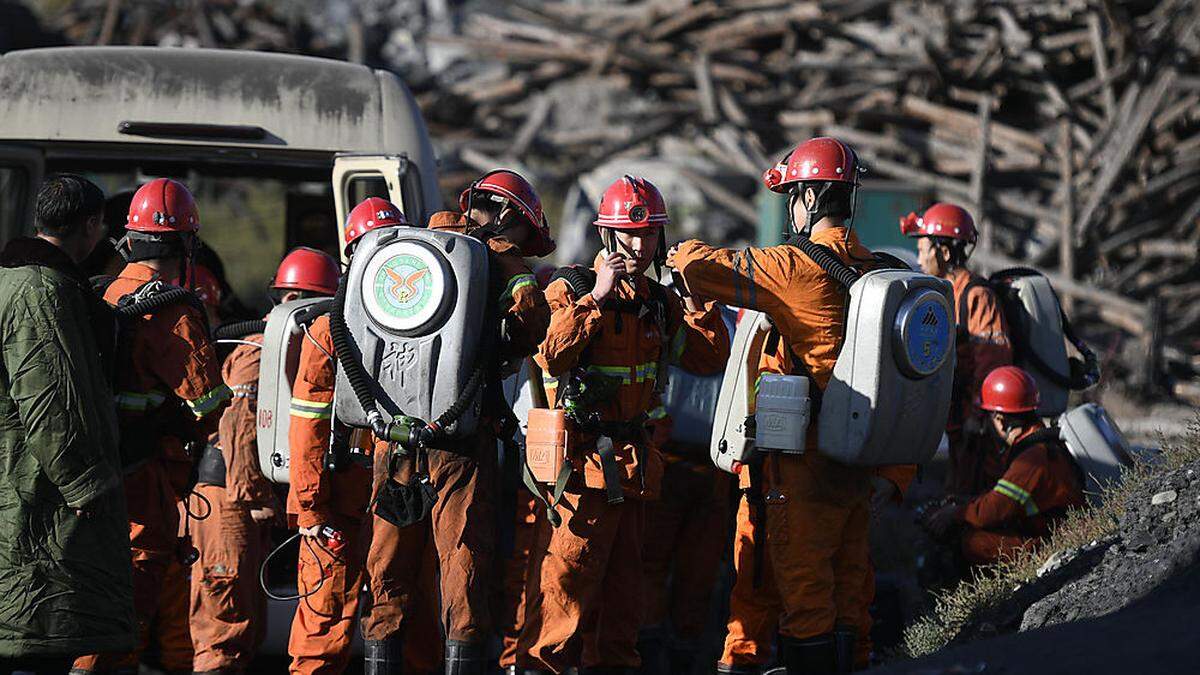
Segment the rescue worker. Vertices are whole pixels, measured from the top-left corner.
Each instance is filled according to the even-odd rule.
[[[222,416],[217,435],[212,436],[199,465],[198,484],[189,506],[191,512],[205,518],[192,522],[191,533],[200,557],[192,572],[190,588],[190,631],[195,648],[194,669],[198,672],[243,673],[250,665],[266,633],[266,599],[259,585],[259,571],[278,506],[271,482],[262,474],[257,451],[257,392],[263,333],[244,336],[222,364],[222,377],[233,393],[233,400]],[[273,303],[285,303],[300,299],[333,296],[341,270],[337,261],[323,252],[303,247],[293,250],[281,261],[270,286]],[[220,306],[220,288],[215,279],[205,283],[202,273],[198,287],[202,299],[213,309]]]
[[[485,241],[490,253],[491,278],[499,325],[484,327],[484,352],[497,354],[496,372],[486,387],[483,412],[476,433],[467,438],[441,443],[406,459],[402,470],[410,472],[423,462],[436,497],[428,519],[401,529],[377,523],[366,565],[373,601],[363,620],[369,654],[375,644],[394,653],[401,639],[399,621],[409,603],[418,612],[423,605],[437,606],[437,596],[425,597],[431,586],[421,573],[435,559],[442,611],[441,616],[445,637],[445,674],[483,674],[487,658],[487,643],[494,630],[491,605],[499,474],[495,449],[499,436],[511,436],[515,428],[503,428],[506,415],[498,374],[532,354],[545,335],[550,312],[525,257],[545,257],[556,248],[534,186],[514,171],[499,169],[484,174],[459,195],[459,212],[443,211],[431,216],[429,229],[469,235]],[[411,537],[415,532],[424,545],[410,546],[398,536]],[[377,493],[386,474],[377,470]],[[378,666],[374,673],[393,673],[399,671]],[[411,480],[401,473],[400,482]]]
[[[131,650],[136,643],[127,516],[122,489],[116,413],[110,383],[114,323],[110,308],[95,296],[80,265],[105,233],[101,215],[105,196],[95,184],[75,174],[49,177],[37,190],[35,216],[36,236],[10,239],[0,254],[0,417],[0,443],[4,458],[0,465],[0,524],[6,534],[0,550],[0,670],[62,674],[81,653]]]
[[[658,497],[664,468],[661,453],[649,438],[646,425],[661,409],[660,382],[670,361],[696,372],[708,372],[723,365],[729,350],[728,334],[716,305],[693,295],[686,302],[644,274],[665,255],[666,204],[657,188],[642,177],[623,176],[604,192],[596,222],[604,248],[593,265],[595,281],[578,269],[550,283],[546,295],[552,312],[550,327],[535,360],[548,377],[567,379],[571,389],[595,392],[575,399],[565,390],[555,392],[558,405],[573,405],[586,420],[569,449],[575,471],[555,512],[562,520],[559,527],[540,528],[531,555],[518,666],[560,673],[573,666],[608,672],[632,672],[641,664],[635,644],[644,615],[642,547],[644,502]],[[574,285],[583,281],[591,290]]]
[[[950,413],[947,424],[950,459],[946,485],[948,495],[972,496],[987,489],[998,477],[1001,470],[996,461],[998,456],[974,395],[980,388],[985,377],[995,368],[1012,363],[1013,355],[1004,314],[996,295],[983,278],[966,267],[978,236],[972,217],[963,207],[947,203],[934,203],[919,217],[913,212],[900,221],[902,233],[917,239],[919,264],[923,272],[952,282],[957,325],[956,340],[956,363]]]
[[[672,251],[667,263],[677,270],[691,291],[737,306],[766,312],[781,337],[779,341],[792,356],[792,372],[808,376],[818,396],[829,380],[841,346],[847,300],[844,287],[800,247],[816,244],[845,264],[860,267],[875,260],[846,223],[852,216],[859,164],[852,148],[833,138],[815,138],[801,144],[763,177],[770,190],[789,195],[791,228],[802,239],[769,248],[716,249],[695,241],[685,242]],[[763,580],[771,579],[779,596],[781,659],[789,674],[813,674],[849,670],[854,650],[851,640],[863,605],[863,581],[868,563],[868,504],[871,470],[841,464],[816,451],[816,424],[810,424],[804,454],[772,453],[749,467],[763,497],[760,521],[771,569],[762,571]],[[752,622],[756,617],[736,613],[736,606],[731,607],[731,622]],[[813,419],[819,415],[819,402],[814,404]]]
[[[164,578],[157,611],[151,626],[146,652],[148,659],[169,675],[192,673],[195,653],[190,626],[191,602],[191,566],[177,556],[170,560]],[[214,274],[202,265],[196,263],[193,267],[193,290],[205,310],[209,327],[219,324],[218,312],[221,302],[221,287]],[[193,526],[208,514],[209,505],[189,511],[187,498],[177,503],[181,546],[194,549]]]
[[[75,661],[74,672],[105,672],[120,668],[135,668],[148,637],[149,626],[157,610],[171,557],[186,558],[193,550],[179,536],[178,504],[190,491],[193,447],[197,453],[216,426],[231,393],[220,378],[219,365],[203,311],[188,300],[189,294],[170,290],[169,284],[179,279],[186,288],[192,276],[192,255],[198,244],[196,235],[201,223],[194,199],[183,183],[160,177],[140,187],[131,204],[126,234],[117,247],[128,264],[106,288],[103,297],[112,306],[161,302],[139,317],[130,317],[123,326],[116,373],[116,394],[132,552],[134,601],[141,633],[141,645],[133,653],[89,655]]]
[[[371,519],[367,515],[371,499],[372,471],[369,465],[377,450],[386,453],[388,447],[364,430],[351,433],[339,425],[335,430],[332,414],[336,365],[328,313],[313,320],[300,352],[290,408],[289,440],[290,456],[287,513],[289,526],[296,527],[302,535],[297,574],[300,601],[292,623],[287,653],[293,656],[289,672],[304,674],[342,673],[349,661]],[[348,215],[344,235],[344,251],[349,258],[358,239],[371,229],[409,225],[403,213],[387,200],[373,197],[359,203]],[[334,469],[325,468],[333,432],[350,450]],[[372,662],[371,644],[367,646],[368,668]]]
[[[965,503],[949,504],[930,515],[927,526],[940,537],[954,525],[961,525],[961,552],[969,565],[989,565],[1021,549],[1029,549],[1050,533],[1053,524],[1065,516],[1069,509],[1083,507],[1082,474],[1055,430],[1046,428],[1036,413],[1040,398],[1036,383],[1027,372],[1015,366],[1003,366],[991,372],[982,385],[980,408],[987,412],[989,429],[998,438],[1004,473],[991,489]]]
[[[729,514],[732,477],[715,467],[709,458],[707,446],[671,440],[674,419],[667,416],[654,426],[655,445],[663,450],[664,470],[660,499],[647,502],[643,551],[647,616],[637,646],[642,660],[642,673],[692,673],[697,654],[703,650],[702,640],[711,614],[711,601],[729,539]]]

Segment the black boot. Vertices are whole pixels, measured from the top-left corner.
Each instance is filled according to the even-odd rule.
[[[716,667],[716,673],[719,675],[760,675],[761,669],[756,666],[743,666],[731,665],[719,662]]]
[[[800,640],[781,636],[780,641],[783,653],[783,662],[788,675],[835,675],[837,671],[836,647],[833,632]]]
[[[446,643],[445,668],[445,675],[485,675],[487,659],[485,647],[482,643],[462,642],[448,639]]]
[[[364,675],[401,675],[402,669],[401,643],[399,638],[395,637],[384,640],[365,640],[364,645]]]
[[[655,628],[640,631],[637,644],[637,650],[641,660],[641,666],[637,672],[641,675],[676,675],[675,671],[669,669],[664,636],[661,629]],[[589,674],[596,669],[587,669]]]
[[[849,625],[837,625],[834,629],[834,637],[836,656],[836,672],[840,674],[847,674],[854,671],[858,633],[857,627]]]

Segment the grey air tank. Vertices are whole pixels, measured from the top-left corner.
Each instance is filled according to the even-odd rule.
[[[456,233],[408,227],[376,229],[365,234],[355,250],[348,273],[344,313],[351,340],[351,354],[365,369],[377,407],[385,419],[406,416],[430,422],[457,403],[479,363],[488,298],[488,249],[480,240]],[[344,424],[356,427],[370,427],[368,413],[360,403],[344,369],[339,367],[335,389],[335,417]],[[478,420],[480,397],[477,393],[461,416],[444,430],[448,437],[461,437],[474,431]]]
[[[823,392],[818,422],[818,448],[823,454],[847,464],[871,466],[925,462],[935,453],[948,416],[955,361],[951,287],[948,282],[920,273],[903,270],[879,270],[866,273],[850,287],[844,339],[830,380]]]
[[[273,483],[289,483],[290,452],[288,439],[293,385],[297,373],[301,348],[306,338],[305,327],[326,310],[331,302],[328,298],[298,300],[278,305],[269,314],[263,336],[258,386],[256,434],[260,467],[264,475]]]

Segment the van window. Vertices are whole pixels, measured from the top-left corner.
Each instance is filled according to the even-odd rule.
[[[335,256],[339,253],[331,186],[325,170],[290,176],[242,175],[228,171],[219,175],[217,167],[204,166],[175,176],[186,183],[196,199],[201,221],[200,238],[216,255],[237,302],[224,305],[225,312],[237,314],[221,317],[226,320],[262,317],[270,308],[268,287],[280,260],[290,248],[303,245],[323,250]],[[111,202],[106,211],[110,237],[121,238],[132,192],[142,183],[158,175],[172,175],[164,171],[143,171],[129,165],[89,167],[62,163],[52,169],[82,172],[101,187]]]
[[[28,234],[27,229],[28,223],[22,221],[22,215],[25,211],[25,205],[31,197],[28,193],[28,173],[23,167],[0,166],[0,240],[6,240],[22,234]]]

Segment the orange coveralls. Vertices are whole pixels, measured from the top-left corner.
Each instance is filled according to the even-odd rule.
[[[518,666],[561,673],[570,666],[635,668],[640,664],[635,644],[644,614],[642,547],[643,501],[658,498],[663,469],[662,455],[642,430],[630,429],[630,438],[613,440],[615,470],[624,502],[609,503],[596,433],[581,433],[571,451],[576,472],[556,511],[563,517],[560,528],[540,528],[531,555]],[[623,423],[638,419],[661,406],[656,384],[660,360],[676,361],[693,371],[706,372],[722,365],[728,353],[728,335],[716,304],[710,303],[701,311],[686,314],[678,297],[666,292],[666,326],[660,326],[651,311],[638,315],[601,308],[589,293],[578,299],[565,279],[552,282],[545,293],[552,313],[549,330],[535,360],[550,378],[561,376],[577,366],[620,379],[615,397],[597,409],[603,421]],[[651,299],[650,280],[641,274],[631,282],[622,282],[612,291],[612,297],[628,301]]]
[[[976,398],[985,377],[995,368],[1012,363],[1013,355],[1004,314],[994,291],[981,283],[983,279],[963,268],[957,268],[948,275],[953,287],[956,310],[956,322],[965,317],[965,326],[960,324],[956,336],[956,363],[951,411],[947,425],[950,459],[946,485],[947,493],[972,496],[984,491],[998,479],[1003,470],[993,436],[971,428],[982,416],[977,406]]]
[[[1044,429],[1040,422],[1024,430],[1016,442],[1004,454],[1005,472],[991,490],[976,497],[960,512],[962,522],[968,527],[962,534],[962,550],[967,561],[974,565],[990,564],[1015,551],[1033,546],[1050,532],[1051,525],[1066,514],[1067,509],[1085,506],[1079,471],[1068,451],[1060,442],[1028,438],[1034,433]]]
[[[191,633],[196,649],[194,664],[195,671],[243,671],[250,665],[266,633],[266,598],[259,585],[259,569],[265,557],[269,526],[256,523],[250,515],[252,509],[273,507],[276,500],[269,480],[262,474],[257,454],[257,391],[261,348],[239,344],[226,359],[222,369],[223,378],[233,393],[233,400],[222,416],[214,442],[225,460],[224,485],[200,482],[189,505],[193,513],[209,517],[192,523],[192,539],[200,555],[191,577]],[[244,337],[244,341],[261,344],[262,334]]]
[[[130,539],[133,561],[134,602],[141,632],[140,647],[133,653],[80,656],[72,668],[84,672],[103,672],[122,667],[135,667],[148,640],[150,624],[159,610],[160,597],[170,562],[176,554],[179,528],[178,503],[186,496],[193,461],[185,449],[186,442],[204,440],[215,429],[230,393],[221,379],[218,359],[208,336],[205,319],[196,308],[178,302],[134,321],[122,350],[114,389],[123,439],[122,450],[127,465],[124,486],[130,525]],[[156,270],[139,263],[129,263],[106,290],[103,299],[113,306],[123,297],[160,278]],[[136,441],[139,446],[149,433],[154,435],[140,457],[127,456]]]
[[[763,583],[773,582],[779,598],[779,631],[783,636],[797,641],[832,633],[835,624],[857,625],[864,604],[863,589],[868,567],[868,537],[870,469],[844,465],[827,458],[816,449],[816,424],[810,426],[805,454],[772,453],[762,458],[763,523],[770,570],[763,569]],[[802,360],[816,387],[823,390],[830,378],[841,345],[846,301],[845,289],[799,249],[790,245],[740,250],[714,249],[695,240],[679,245],[674,263],[692,292],[728,304],[766,312],[793,353]],[[840,226],[815,233],[811,241],[827,247],[845,263],[874,259],[854,233]],[[742,501],[737,540],[744,540],[749,519],[749,505]],[[757,617],[736,614],[731,606],[730,624],[754,621]],[[761,635],[762,626],[747,625],[746,634]]]
[[[671,421],[668,416],[662,426],[662,450],[665,467],[660,500],[647,502],[643,554],[647,611],[643,639],[661,641],[673,663],[683,668],[699,649],[710,614],[712,595],[729,541],[729,505],[733,477],[712,465],[707,449],[669,441]]]
[[[400,530],[385,521],[378,521],[366,565],[374,603],[364,615],[364,634],[367,640],[384,640],[398,634],[401,620],[408,616],[414,625],[406,633],[405,644],[428,647],[430,642],[419,635],[438,635],[436,624],[431,628],[424,619],[438,607],[435,580],[440,581],[441,618],[448,644],[477,645],[482,652],[493,631],[491,600],[495,543],[497,422],[486,409],[474,435],[428,450],[428,474],[438,496],[429,519]],[[511,359],[533,354],[549,323],[549,308],[519,248],[501,235],[487,240],[492,262],[493,286],[501,315],[509,320]],[[446,211],[432,215],[428,228],[464,234],[474,227],[462,214]],[[377,489],[387,477],[385,472],[376,471]],[[394,536],[379,536],[385,533],[403,535],[403,544]],[[496,349],[495,345],[484,343],[482,349]]]
[[[298,591],[312,594],[300,600],[291,628],[288,650],[292,658],[290,673],[341,673],[348,665],[361,583],[362,563],[366,553],[367,511],[371,496],[372,470],[352,461],[338,473],[325,470],[324,461],[330,440],[335,377],[334,348],[327,314],[314,320],[302,345],[290,409],[289,443],[290,449],[288,516],[290,523],[303,529],[325,524],[341,532],[345,545],[336,553],[313,538],[302,538],[298,560]]]

